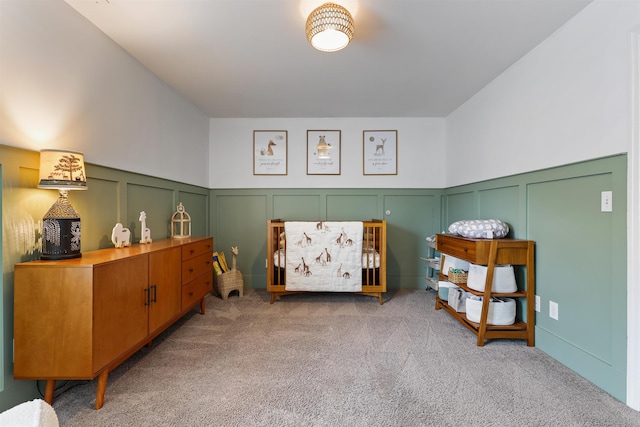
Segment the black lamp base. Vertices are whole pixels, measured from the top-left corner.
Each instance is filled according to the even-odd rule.
[[[43,221],[43,231],[41,260],[57,260],[77,258],[81,257],[80,246],[80,218],[45,218]]]

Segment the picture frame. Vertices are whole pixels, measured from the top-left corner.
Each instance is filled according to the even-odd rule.
[[[307,175],[341,175],[341,130],[307,130]]]
[[[288,130],[253,130],[253,175],[288,175]]]
[[[398,147],[397,142],[398,130],[363,130],[363,175],[398,175],[397,159]]]

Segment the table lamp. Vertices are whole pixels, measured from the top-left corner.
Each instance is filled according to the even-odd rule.
[[[42,150],[40,154],[40,177],[38,188],[59,190],[59,196],[57,200],[43,217],[42,240],[42,249],[41,260],[55,260],[81,257],[80,246],[80,217],[68,201],[68,190],[87,190],[84,160],[84,155],[81,153],[63,150]]]

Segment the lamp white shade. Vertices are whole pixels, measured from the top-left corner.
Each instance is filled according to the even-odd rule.
[[[65,150],[42,150],[40,154],[40,167],[38,188],[66,190],[86,190],[87,186],[84,159],[83,153]]]

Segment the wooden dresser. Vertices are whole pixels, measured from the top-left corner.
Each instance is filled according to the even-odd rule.
[[[213,238],[186,238],[161,240],[119,249],[105,249],[83,253],[81,258],[56,261],[35,261],[16,264],[14,280],[14,378],[19,379],[35,379],[46,380],[45,401],[52,403],[56,379],[78,380],[98,378],[95,408],[102,408],[109,372],[155,338],[159,334],[189,311],[199,304],[201,313],[205,313],[204,296],[213,289],[212,262]]]

